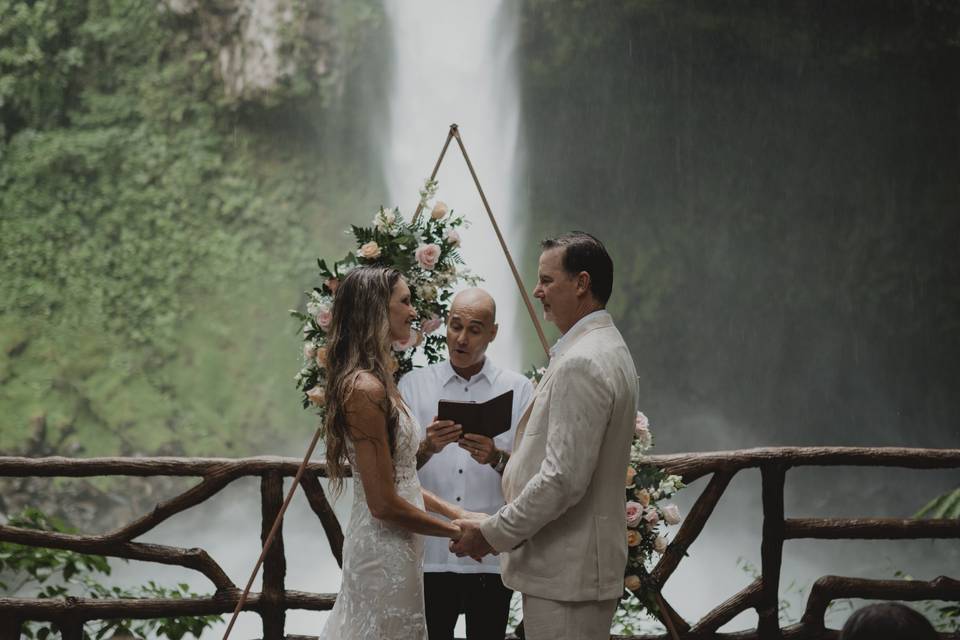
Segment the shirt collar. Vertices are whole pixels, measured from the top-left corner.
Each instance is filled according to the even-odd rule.
[[[561,336],[557,340],[549,352],[551,359],[564,351],[565,346],[569,344],[586,329],[588,324],[594,320],[598,320],[602,318],[609,318],[610,314],[604,309],[599,309],[582,317],[566,332]]]
[[[478,373],[471,377],[470,382],[479,377],[483,376],[492,384],[498,376],[500,369],[494,364],[489,356],[485,354],[484,365]],[[456,378],[461,379],[448,360],[442,362],[439,371],[441,378],[442,385],[446,385],[452,380]]]

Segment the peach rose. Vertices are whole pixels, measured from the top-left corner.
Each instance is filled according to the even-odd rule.
[[[318,347],[315,352],[315,361],[317,365],[322,368],[326,368],[327,351],[326,347]]]
[[[638,526],[641,520],[643,510],[644,506],[639,503],[631,501],[626,502],[626,523],[628,527],[634,527]]]
[[[677,525],[681,520],[681,516],[679,508],[674,504],[669,504],[661,508],[664,522],[669,525]]]
[[[630,547],[634,547],[639,545],[641,541],[641,536],[639,532],[633,529],[628,529],[626,537],[628,546]]]
[[[436,265],[441,253],[441,248],[433,243],[418,246],[415,252],[415,257],[420,267],[426,270],[433,270]]]
[[[660,536],[656,536],[653,546],[655,551],[661,554],[665,551],[668,545],[667,541],[664,537]]]
[[[438,201],[433,208],[431,212],[431,218],[434,220],[438,220],[446,216],[449,210],[446,204],[442,201]]]
[[[649,492],[645,489],[641,489],[636,495],[638,501],[645,507],[649,505],[651,498]]]
[[[335,294],[340,284],[340,280],[336,277],[333,277],[326,279],[325,284],[331,293]]]
[[[625,577],[624,582],[624,586],[627,590],[634,591],[639,590],[641,586],[641,582],[639,577],[635,575],[630,575]]]
[[[325,402],[325,392],[323,387],[319,386],[315,386],[306,392],[306,396],[313,405],[318,406],[324,406]]]
[[[633,486],[635,477],[637,473],[635,469],[631,466],[628,466],[626,473],[626,488]]]
[[[381,256],[381,250],[376,241],[370,241],[363,244],[359,249],[357,253],[360,257],[367,259],[375,259]]]
[[[421,328],[424,334],[430,334],[439,329],[442,324],[442,319],[435,314],[431,314],[431,316],[421,324]]]

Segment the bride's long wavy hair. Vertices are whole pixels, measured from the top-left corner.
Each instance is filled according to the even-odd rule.
[[[386,416],[390,453],[394,454],[399,414],[399,396],[393,375],[395,361],[391,351],[392,342],[389,325],[389,303],[393,289],[403,276],[398,270],[389,267],[366,266],[353,269],[344,278],[337,289],[332,310],[332,318],[328,331],[326,362],[327,375],[325,392],[326,408],[324,426],[327,472],[333,494],[340,494],[346,461],[346,442],[349,437],[346,407],[346,401],[354,389],[357,376],[362,372],[370,372],[383,384],[386,391],[386,399],[382,408]]]

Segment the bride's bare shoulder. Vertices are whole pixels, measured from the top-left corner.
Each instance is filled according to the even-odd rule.
[[[347,405],[372,403],[379,406],[386,399],[386,390],[382,381],[372,373],[368,371],[359,371],[353,379],[347,398]]]

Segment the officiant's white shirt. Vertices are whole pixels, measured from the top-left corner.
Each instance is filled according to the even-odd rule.
[[[518,422],[532,398],[533,390],[531,382],[521,374],[496,367],[486,356],[483,368],[468,381],[458,375],[448,361],[413,370],[400,379],[399,390],[419,423],[421,440],[425,437],[426,429],[434,420],[439,400],[484,402],[510,390],[514,392],[511,429],[493,439],[498,449],[511,451]],[[431,457],[418,473],[422,486],[444,500],[470,511],[494,514],[504,503],[500,475],[490,465],[482,465],[473,460],[467,451],[453,443]],[[500,573],[499,559],[491,554],[479,563],[468,557],[460,558],[449,552],[447,538],[427,536],[425,540],[424,572],[485,573]]]

